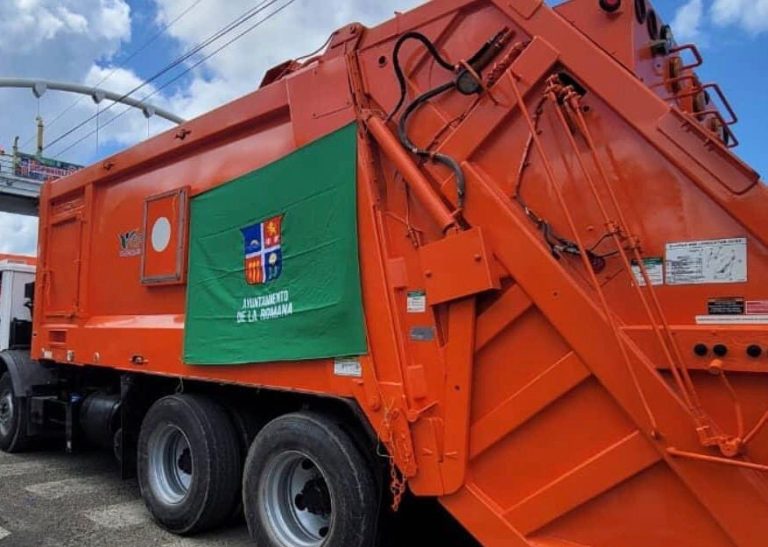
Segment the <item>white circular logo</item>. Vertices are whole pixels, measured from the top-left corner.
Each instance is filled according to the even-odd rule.
[[[171,237],[171,225],[169,220],[165,217],[160,217],[155,222],[152,228],[151,237],[151,241],[154,251],[159,253],[165,251],[169,244]]]

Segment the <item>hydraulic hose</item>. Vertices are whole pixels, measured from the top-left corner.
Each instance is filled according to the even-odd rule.
[[[455,83],[450,81],[422,94],[407,106],[399,121],[398,128],[398,135],[399,139],[405,148],[415,155],[421,158],[425,158],[442,164],[450,168],[456,176],[457,202],[459,208],[463,207],[466,188],[466,183],[464,174],[458,162],[450,156],[419,148],[410,139],[408,135],[408,122],[411,115],[430,100],[450,90],[455,88]]]
[[[456,176],[457,204],[459,209],[463,208],[466,189],[466,180],[460,165],[455,159],[447,155],[420,148],[413,143],[408,136],[408,120],[420,107],[439,95],[455,88],[461,93],[467,95],[481,92],[482,84],[476,77],[504,48],[513,34],[506,26],[484,44],[470,59],[464,66],[454,65],[444,59],[433,42],[421,33],[412,31],[404,34],[396,42],[393,53],[393,64],[400,91],[399,100],[386,119],[388,121],[399,112],[405,102],[407,94],[406,79],[400,61],[400,53],[403,46],[408,40],[416,40],[423,44],[429,53],[442,68],[459,75],[454,79],[422,94],[412,101],[406,108],[398,123],[398,137],[403,146],[416,156],[443,164],[452,170]]]
[[[393,53],[393,64],[399,87],[400,93],[400,97],[397,104],[389,114],[386,120],[390,120],[402,107],[406,99],[407,92],[405,76],[400,61],[400,52],[404,44],[410,40],[416,40],[423,44],[427,50],[439,65],[451,72],[455,71],[454,65],[445,60],[432,42],[424,35],[416,31],[412,31],[404,34],[398,39],[395,45]]]

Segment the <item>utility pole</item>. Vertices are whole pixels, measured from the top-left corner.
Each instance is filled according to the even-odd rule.
[[[38,158],[42,156],[43,149],[44,145],[44,124],[42,116],[37,116],[36,120],[37,122],[37,154]]]
[[[14,142],[12,152],[13,152],[12,163],[13,174],[16,174],[18,172],[19,156],[19,136],[14,137]]]

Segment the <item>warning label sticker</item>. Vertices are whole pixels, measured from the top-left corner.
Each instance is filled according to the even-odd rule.
[[[407,313],[424,313],[426,310],[426,292],[422,290],[418,290],[414,291],[409,291],[407,294]]]
[[[736,283],[747,282],[747,238],[734,238],[730,239],[670,243],[666,245],[666,282],[670,285]]]
[[[653,286],[664,285],[664,268],[663,259],[660,257],[655,257],[653,258],[645,258],[643,261],[649,280]],[[640,267],[637,261],[632,261],[632,269],[636,283],[640,286],[645,286],[646,284]]]
[[[746,315],[768,315],[768,300],[751,300],[746,302]]]

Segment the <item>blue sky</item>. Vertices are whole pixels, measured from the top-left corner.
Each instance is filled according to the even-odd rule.
[[[127,91],[255,4],[254,0],[26,0],[0,0],[0,75],[74,81],[92,86],[108,76],[103,86],[117,92]],[[265,69],[289,58],[295,58],[318,47],[332,31],[353,20],[372,25],[389,17],[394,10],[407,10],[423,0],[297,0],[294,4],[231,48],[204,63],[153,97],[151,101],[188,119],[255,89]],[[761,173],[768,173],[768,159],[763,128],[768,120],[768,0],[658,0],[654,5],[665,21],[672,23],[679,41],[697,41],[705,57],[705,64],[699,71],[702,80],[719,82],[742,120],[734,129],[742,144],[735,152]],[[28,90],[0,90],[0,105],[5,113],[0,119],[0,147],[10,149],[13,137],[19,134],[26,150],[33,151],[34,119],[39,111],[48,124],[46,140],[49,144],[97,111],[88,97],[75,102],[72,95],[50,92],[37,102]],[[139,112],[131,110],[106,127],[102,125],[124,108],[118,105],[99,115],[99,141],[94,134],[96,119],[47,148],[44,154],[86,165],[172,126],[157,117],[147,122]],[[0,251],[33,251],[36,232],[34,221],[0,214]],[[189,12],[158,36],[142,53],[127,61],[129,55],[189,8]],[[152,84],[136,94],[140,98],[157,90]],[[275,7],[290,0],[277,0]]]
[[[676,34],[682,39],[690,39],[698,44],[706,62],[697,71],[704,82],[719,82],[741,121],[733,128],[742,145],[734,150],[764,177],[768,177],[768,148],[765,130],[768,118],[768,0],[736,1],[734,10],[746,17],[752,16],[744,8],[750,4],[755,13],[751,18],[754,28],[746,28],[743,20],[736,23],[726,23],[735,17],[729,13],[713,12],[714,4],[708,0],[701,2],[683,2],[672,0],[660,0],[654,3],[667,22],[675,22],[675,16],[683,5],[702,5],[702,11],[698,31],[692,33],[685,21],[678,20]]]

